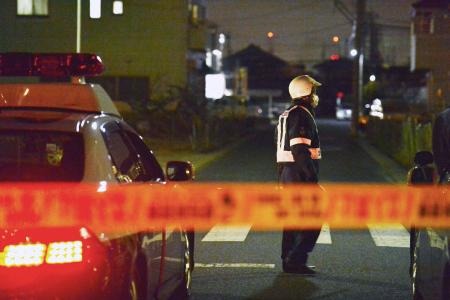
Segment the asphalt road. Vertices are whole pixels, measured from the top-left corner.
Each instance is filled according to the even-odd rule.
[[[193,290],[192,299],[347,299],[369,300],[374,299],[411,299],[411,294],[408,274],[409,240],[406,229],[400,226],[389,230],[379,230],[371,228],[355,231],[346,231],[323,228],[318,242],[308,262],[317,266],[315,278],[283,273],[281,269],[280,251],[281,245],[281,232],[255,232],[250,226],[241,228],[228,228],[216,227],[207,232],[199,232],[196,236],[196,267],[193,278]],[[319,123],[323,157],[321,164],[320,177],[322,182],[387,182],[383,169],[349,137],[349,123],[323,119]],[[197,177],[202,181],[251,182],[265,182],[276,181],[276,170],[274,159],[273,130],[259,133],[233,150],[229,154],[205,168]]]

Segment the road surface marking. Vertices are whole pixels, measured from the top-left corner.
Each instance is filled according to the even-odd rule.
[[[244,242],[251,228],[251,225],[241,226],[230,226],[216,225],[203,237],[202,242]]]
[[[321,244],[332,244],[330,229],[328,224],[324,224],[321,229],[321,231],[316,243]]]
[[[271,269],[275,268],[275,264],[270,264],[250,263],[195,263],[195,267],[198,268],[252,268],[267,269]]]
[[[369,231],[376,245],[380,247],[389,247],[410,248],[410,236],[409,232],[405,229],[403,225],[399,224],[393,224],[391,225],[382,227],[373,225],[368,225]]]

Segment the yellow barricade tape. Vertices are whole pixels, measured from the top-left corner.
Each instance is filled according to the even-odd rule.
[[[52,185],[26,184],[22,185],[0,185],[0,228],[9,228],[71,226],[87,226],[94,230],[107,231],[142,230],[171,225],[207,229],[218,223],[226,225],[252,224],[254,228],[262,229],[297,228],[320,228],[324,222],[335,228],[360,228],[370,224],[384,224],[401,223],[407,226],[423,226],[450,227],[450,192],[448,187],[416,187],[381,185],[326,185],[323,190],[319,186],[293,185],[281,187],[271,184],[213,184],[121,185],[99,186],[74,184]]]

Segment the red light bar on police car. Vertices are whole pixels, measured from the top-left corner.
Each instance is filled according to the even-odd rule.
[[[100,75],[105,69],[100,57],[94,54],[78,54],[57,54],[50,53],[44,54],[20,53],[0,53],[0,76],[31,76],[54,77],[75,77]]]

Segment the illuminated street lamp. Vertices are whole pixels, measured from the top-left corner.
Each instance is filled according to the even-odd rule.
[[[372,83],[373,82],[376,80],[376,77],[373,73],[372,75],[370,75],[369,79]]]
[[[267,33],[267,37],[270,39],[272,39],[273,38],[275,34],[271,31]]]
[[[357,56],[358,52],[356,49],[352,49],[350,52],[350,55],[353,57]]]
[[[219,36],[219,42],[220,44],[224,44],[226,42],[226,38],[225,34],[221,33]]]
[[[335,43],[338,43],[340,40],[339,36],[333,36],[332,40],[334,44]]]

